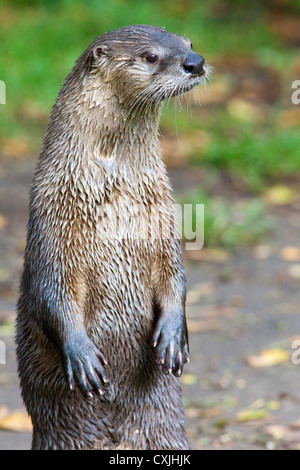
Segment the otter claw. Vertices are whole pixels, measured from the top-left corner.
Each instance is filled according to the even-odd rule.
[[[152,344],[155,349],[156,362],[162,365],[163,372],[167,375],[173,373],[176,377],[181,375],[184,363],[189,362],[188,349],[188,344],[186,324],[184,315],[178,315],[180,316],[163,314],[158,320],[154,331]]]
[[[62,356],[64,369],[66,377],[70,390],[74,389],[72,384],[76,384],[84,397],[93,397],[93,392],[103,395],[103,392],[100,386],[100,380],[104,385],[108,382],[104,374],[103,365],[105,360],[85,331],[77,333],[69,337],[64,346]]]

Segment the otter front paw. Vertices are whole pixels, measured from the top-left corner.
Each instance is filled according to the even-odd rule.
[[[184,315],[180,314],[164,313],[158,320],[154,330],[152,344],[155,349],[155,353],[156,361],[160,364],[162,364],[163,371],[167,374],[172,373],[177,376],[181,375],[184,363],[189,362],[188,337],[186,323]]]
[[[85,331],[81,331],[69,336],[64,345],[62,356],[64,371],[70,389],[73,389],[74,382],[76,384],[83,395],[88,397],[92,397],[92,392],[103,395],[104,391],[103,389],[107,381],[104,371],[104,367],[102,367],[108,363],[92,341],[88,336]]]

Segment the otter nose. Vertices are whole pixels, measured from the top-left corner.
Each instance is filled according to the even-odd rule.
[[[183,68],[184,68],[185,72],[195,75],[199,75],[199,74],[203,73],[203,67],[205,63],[205,61],[203,57],[198,54],[194,53],[191,53],[186,56],[182,64]]]

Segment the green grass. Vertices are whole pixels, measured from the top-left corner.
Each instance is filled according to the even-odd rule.
[[[220,135],[216,135],[211,144],[203,151],[202,155],[193,155],[191,160],[202,166],[208,166],[222,170],[227,170],[234,181],[242,182],[245,187],[253,191],[258,191],[263,190],[266,184],[270,184],[274,181],[300,172],[300,148],[299,129],[293,129],[283,130],[280,132],[273,129],[261,133],[257,132],[254,136],[250,133],[241,134],[237,137],[233,139],[225,138]]]
[[[273,226],[273,220],[267,213],[264,203],[259,198],[247,199],[240,199],[233,201],[224,200],[224,198],[207,196],[204,191],[195,191],[182,195],[175,196],[179,204],[191,204],[193,207],[193,228],[196,228],[195,210],[196,204],[204,204],[204,247],[211,248],[219,247],[227,249],[237,247],[250,246],[254,246],[265,241],[269,234]],[[182,232],[184,235],[185,231],[183,224]]]

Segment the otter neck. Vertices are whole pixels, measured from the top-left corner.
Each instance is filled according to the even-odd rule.
[[[117,165],[130,165],[134,167],[149,166],[156,164],[160,151],[158,135],[159,131],[160,104],[155,103],[148,108],[139,107],[128,98],[120,98],[113,89],[110,82],[104,82],[97,74],[92,74],[87,80],[75,108],[75,114],[78,119],[76,127],[82,134],[79,138],[80,142],[85,142],[88,146],[87,150],[88,158],[96,159],[105,166],[106,162],[113,162]]]

